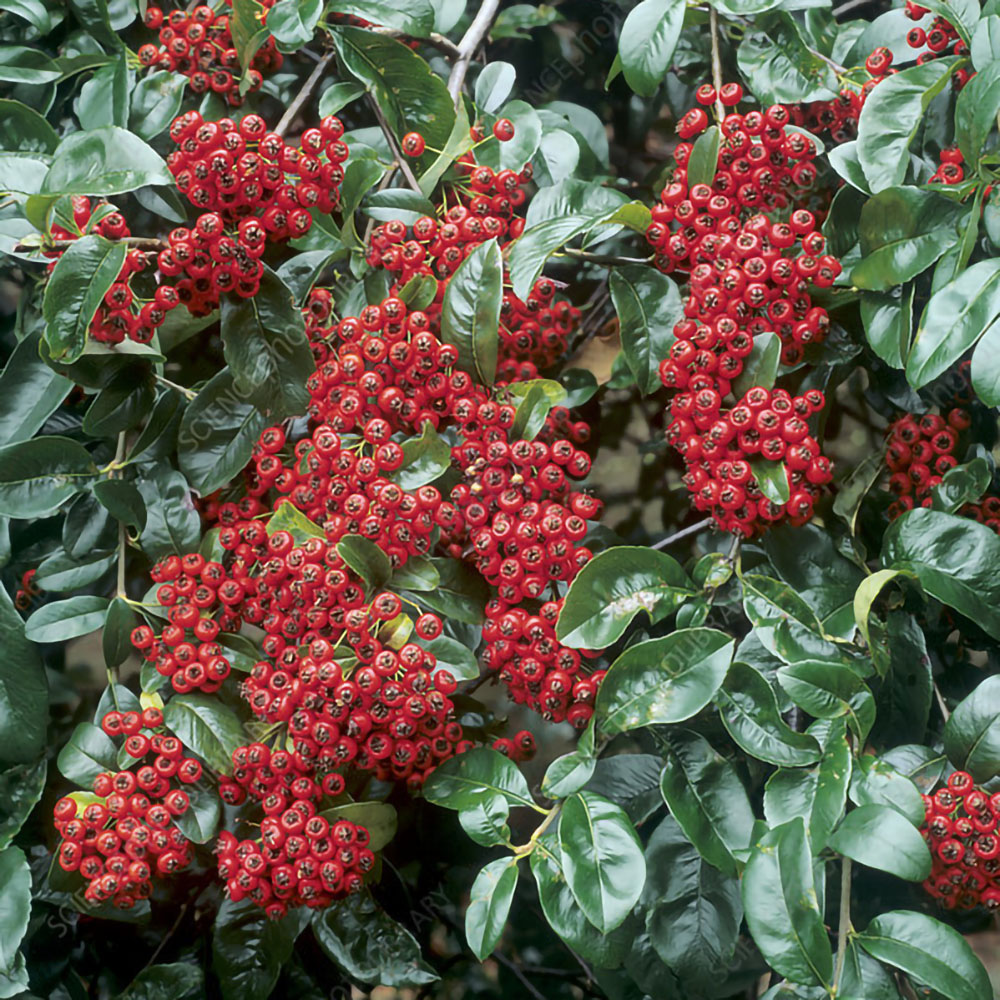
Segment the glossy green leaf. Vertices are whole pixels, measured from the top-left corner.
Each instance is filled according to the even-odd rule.
[[[781,343],[777,335],[770,331],[766,331],[753,338],[753,346],[750,354],[745,358],[742,371],[733,382],[733,392],[737,398],[742,398],[749,389],[755,386],[762,386],[769,389],[774,386],[780,362]]]
[[[276,40],[286,46],[301,47],[310,42],[323,12],[323,0],[284,0],[275,5],[268,15],[267,28]]]
[[[380,590],[389,580],[392,574],[392,567],[389,558],[380,547],[370,540],[360,535],[345,535],[337,545],[337,553],[344,561],[363,581],[372,592]]]
[[[0,852],[0,884],[4,887],[0,899],[0,973],[13,968],[21,942],[27,930],[31,911],[31,874],[25,854],[19,847],[11,846]]]
[[[56,81],[62,76],[62,72],[57,64],[39,49],[7,44],[0,51],[0,80],[20,84],[43,84]]]
[[[639,546],[616,546],[600,553],[583,568],[572,582],[556,627],[556,635],[565,646],[599,649],[610,645],[622,636],[630,623],[640,611],[645,611],[653,625],[673,612],[694,590],[690,580],[678,562],[668,554]]]
[[[118,277],[125,260],[127,248],[124,243],[111,241],[97,235],[87,235],[74,242],[59,258],[46,286],[42,309],[46,320],[45,338],[53,359],[71,363],[82,356],[91,322],[106,293]]]
[[[342,818],[364,827],[369,831],[370,840],[369,846],[372,851],[379,851],[394,838],[398,827],[398,821],[395,808],[388,803],[373,801],[368,802],[351,802],[324,810],[323,815],[331,824]]]
[[[741,748],[752,756],[776,765],[794,767],[813,763],[820,757],[820,748],[816,740],[807,734],[795,732],[781,719],[774,691],[762,675],[747,664],[737,662],[732,664],[724,684],[715,697],[722,721],[730,735]]]
[[[428,607],[442,615],[460,622],[475,625],[482,623],[490,590],[481,576],[472,568],[460,560],[436,557],[432,560],[440,575],[440,584],[436,589],[414,595],[413,599],[420,605]]]
[[[0,771],[0,850],[5,849],[17,834],[42,796],[47,773],[47,762],[44,758],[37,761],[16,765]]]
[[[944,731],[944,750],[957,768],[969,771],[977,783],[984,783],[1000,772],[1000,676],[991,676],[982,681],[954,710],[948,719]]]
[[[839,89],[837,78],[829,64],[817,55],[815,49],[810,47],[799,25],[789,13],[782,11],[767,15],[755,26],[760,29],[747,33],[737,51],[737,62],[754,95],[764,104],[834,99]]]
[[[512,64],[501,61],[487,63],[477,78],[474,91],[475,104],[486,114],[494,114],[508,98],[513,88],[516,77],[516,69]]]
[[[906,362],[907,380],[916,388],[922,387],[944,372],[968,350],[1000,315],[1000,261],[988,260],[971,266],[933,295],[924,310],[912,348]]]
[[[465,918],[465,928],[466,938],[473,953],[481,962],[494,950],[500,939],[512,903],[518,875],[517,858],[505,857],[491,862],[483,867],[473,883]]]
[[[847,716],[849,724],[861,741],[865,739],[875,719],[874,699],[870,690],[862,679],[845,665],[815,660],[803,660],[780,668],[777,674],[778,681],[792,700],[812,716],[826,719]]]
[[[745,790],[732,765],[716,752],[704,737],[688,730],[672,730],[665,736],[664,755],[665,766],[661,778],[661,791],[665,802],[687,837],[706,861],[725,873],[734,874],[738,867],[738,857],[742,856],[750,845],[754,816]]]
[[[183,962],[153,965],[142,970],[117,1000],[194,1000],[205,995],[205,974],[199,966]]]
[[[559,819],[558,832],[564,873],[569,887],[588,920],[605,935],[624,921],[640,897],[646,874],[645,860],[638,838],[630,821],[621,808],[598,795],[585,791],[574,794],[564,801]]]
[[[221,313],[221,332],[225,354],[240,404],[251,403],[272,421],[304,413],[308,405],[308,394],[304,383],[316,367],[306,337],[302,314],[294,302],[290,291],[273,271],[265,267],[258,293],[251,298],[224,297]]]
[[[133,651],[130,636],[131,631],[139,624],[138,616],[121,597],[115,597],[108,606],[102,634],[102,646],[105,663],[107,667],[119,667]]]
[[[873,920],[864,931],[857,935],[856,941],[873,957],[903,971],[921,983],[950,1000],[991,1000],[993,993],[987,973],[967,942],[957,931],[930,916],[912,911],[898,910],[883,914]]]
[[[509,814],[509,806],[501,794],[486,797],[470,808],[459,810],[458,814],[459,822],[468,837],[481,846],[494,846],[509,843],[511,832],[507,821]]]
[[[33,642],[62,642],[98,630],[103,624],[108,605],[108,598],[82,595],[45,604],[33,613],[25,623],[25,636]]]
[[[631,10],[622,26],[619,38],[619,53],[623,75],[631,88],[640,96],[649,97],[655,93],[666,75],[679,39],[684,19],[685,7],[679,0],[643,0]]]
[[[849,812],[843,821],[828,839],[827,846],[859,863],[910,881],[923,881],[931,872],[931,856],[927,845],[917,828],[896,810],[886,805],[865,804]]]
[[[817,896],[810,847],[803,820],[796,818],[768,831],[754,847],[742,878],[742,895],[747,925],[755,943],[773,969],[794,982],[828,987],[833,977],[833,958]]]
[[[41,186],[42,194],[81,194],[110,196],[150,185],[172,185],[173,178],[161,157],[137,135],[114,125],[71,134],[62,140]]]
[[[0,644],[4,652],[0,670],[0,762],[18,764],[34,761],[45,745],[48,716],[48,687],[44,666],[37,650],[25,636],[25,627],[5,588],[0,587]]]
[[[429,421],[424,424],[419,436],[410,438],[403,442],[403,463],[393,475],[394,480],[405,490],[412,491],[421,486],[432,483],[443,475],[452,465],[451,447],[437,432]]]
[[[140,546],[153,559],[172,554],[183,554],[196,549],[201,535],[201,521],[192,499],[190,488],[182,475],[165,464],[161,463],[148,470],[143,478],[136,480],[136,485],[145,502],[147,514],[146,524],[140,535]]]
[[[966,616],[992,636],[1000,638],[1000,582],[996,578],[995,567],[1000,564],[1000,540],[991,529],[974,521],[941,512],[920,508],[904,514],[890,525],[883,538],[883,563],[913,572],[928,593]]]
[[[989,406],[1000,406],[1000,322],[994,322],[986,331],[977,344],[972,357],[971,368],[971,381],[976,394],[982,402]]]
[[[239,746],[247,744],[247,736],[239,720],[232,710],[217,700],[201,694],[185,694],[172,697],[166,704],[163,711],[166,726],[189,748],[203,759],[209,766],[223,774],[232,773],[232,754]]]
[[[95,777],[106,771],[117,771],[117,749],[113,741],[97,726],[92,723],[79,723],[70,738],[58,755],[57,766],[65,778],[83,788],[90,789]]]
[[[905,359],[909,351],[912,333],[913,301],[915,287],[912,283],[892,293],[866,293],[861,296],[860,307],[862,321],[868,343],[877,356],[892,367],[902,369],[905,364]]]
[[[503,286],[503,266],[499,247],[495,239],[479,246],[468,255],[452,276],[447,287],[442,305],[441,320],[441,337],[443,342],[454,345],[459,353],[458,366],[472,374],[482,385],[491,386],[495,380],[499,337],[499,323]]]
[[[188,790],[190,803],[188,809],[182,814],[174,819],[174,823],[189,840],[195,843],[204,844],[214,839],[218,832],[222,814],[220,797],[215,789],[196,786]]]
[[[72,387],[71,381],[56,373],[41,360],[38,352],[39,338],[37,334],[27,336],[12,351],[0,377],[0,446],[24,441],[32,437],[59,406]]]
[[[450,759],[435,769],[423,786],[424,797],[434,804],[455,810],[469,809],[494,796],[501,795],[510,805],[534,807],[527,781],[514,762],[493,749],[482,747]]]
[[[320,946],[335,964],[354,980],[402,988],[423,986],[437,980],[437,976],[421,957],[419,945],[409,931],[386,914],[368,894],[364,893],[351,896],[315,913],[312,923],[312,929]]]
[[[562,798],[577,791],[585,785],[593,774],[597,763],[596,757],[591,753],[586,753],[578,749],[558,757],[550,763],[545,773],[542,783],[542,793],[551,798]]]
[[[639,643],[628,648],[612,664],[599,690],[595,706],[596,726],[609,735],[643,726],[684,721],[696,714],[709,703],[723,682],[732,660],[735,641],[721,631],[705,628],[678,630],[667,636]]]
[[[11,151],[41,153],[53,153],[58,144],[60,137],[44,117],[35,110],[15,100],[3,99],[0,102],[0,149]]]
[[[863,107],[858,121],[857,155],[865,176],[873,193],[903,182],[909,163],[909,146],[931,101],[946,86],[955,65],[955,59],[936,59],[904,70],[882,81],[885,85],[873,91]]]
[[[642,393],[652,393],[662,387],[659,375],[659,362],[666,357],[674,338],[674,325],[684,318],[682,300],[677,286],[673,280],[653,268],[637,265],[627,265],[611,271],[609,289],[619,318],[623,353]]]
[[[163,132],[180,112],[187,80],[182,74],[161,70],[142,77],[131,96],[130,120],[133,130],[140,138],[149,141]]]
[[[914,827],[919,827],[925,819],[925,810],[920,791],[912,779],[895,768],[888,760],[867,754],[860,757],[854,773],[849,793],[852,800],[858,805],[882,805],[893,808],[908,820]]]

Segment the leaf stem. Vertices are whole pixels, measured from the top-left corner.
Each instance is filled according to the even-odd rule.
[[[174,382],[159,374],[154,372],[154,378],[162,384],[183,394],[189,400],[193,400],[198,395],[195,391],[184,387]]]
[[[561,810],[561,803],[559,803],[547,811],[545,818],[534,831],[528,841],[524,844],[519,846],[515,846],[513,850],[515,855],[519,857],[529,854],[533,851],[538,843],[540,838],[556,818]]]
[[[457,110],[461,100],[461,94],[465,79],[474,54],[487,35],[500,6],[499,0],[485,0],[460,41],[458,48],[458,56],[449,77],[447,88],[453,99]]]
[[[716,93],[715,110],[720,124],[725,116],[725,109],[722,103],[720,95],[722,84],[722,78],[721,57],[719,41],[719,28],[718,15],[714,7],[709,6],[709,19],[711,38],[711,54],[713,85]]]
[[[640,258],[620,256],[618,255],[593,253],[566,246],[561,253],[583,261],[599,264],[614,265],[641,264],[648,264],[652,261],[652,257]]]
[[[336,53],[330,51],[323,55],[303,84],[299,91],[291,102],[275,128],[277,134],[283,136],[292,124],[304,105],[310,98],[315,88],[323,77],[326,70]]]
[[[846,957],[846,951],[849,933],[851,929],[851,917],[850,913],[852,862],[850,858],[843,856],[841,862],[841,891],[838,926],[838,938],[833,985],[831,991],[831,996],[836,996],[839,990]]]

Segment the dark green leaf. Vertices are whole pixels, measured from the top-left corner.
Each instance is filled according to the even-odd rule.
[[[153,559],[172,554],[182,554],[196,550],[201,533],[201,522],[198,512],[195,508],[187,482],[181,474],[165,464],[158,464],[148,471],[144,477],[135,482],[145,502],[147,514],[146,524],[140,536],[140,544],[144,552]]]
[[[108,126],[87,131],[74,133],[63,139],[56,151],[52,164],[42,183],[42,194],[84,194],[110,196],[150,185],[172,185],[173,178],[160,156],[136,135],[116,126]]]
[[[139,137],[147,141],[154,138],[165,130],[179,113],[188,79],[179,73],[161,70],[141,78],[132,95],[130,117],[132,128]]]
[[[839,90],[837,78],[827,61],[820,58],[808,44],[798,24],[788,12],[780,11],[760,20],[759,29],[745,36],[737,52],[737,62],[754,95],[764,104],[833,99]]]
[[[754,941],[768,962],[776,971],[797,983],[830,986],[833,973],[833,957],[817,898],[810,846],[803,820],[797,817],[769,831],[754,847],[742,878],[742,894],[747,924]]]
[[[501,795],[510,805],[535,807],[526,780],[513,761],[493,749],[482,747],[449,759],[435,769],[423,786],[424,797],[434,804],[455,810],[469,809],[496,795]]]
[[[948,719],[944,731],[944,750],[956,767],[970,772],[977,783],[984,783],[1000,772],[1000,676],[991,676],[982,681],[954,710]]]
[[[82,595],[46,604],[33,613],[25,623],[25,635],[35,643],[62,642],[95,631],[102,627],[108,606],[108,599],[103,597]]]
[[[194,1000],[205,995],[205,987],[204,974],[201,968],[193,964],[179,962],[171,964],[154,965],[142,970],[117,1000]]]
[[[376,592],[386,585],[392,574],[392,567],[389,559],[378,545],[361,535],[346,535],[337,545],[337,552],[344,561],[364,582],[371,592]]]
[[[828,846],[839,853],[845,855],[862,864],[911,881],[923,881],[931,872],[931,855],[926,843],[917,829],[896,810],[886,805],[866,804],[848,813],[844,820],[828,839]]]
[[[735,641],[724,633],[713,629],[697,628],[679,630],[667,636],[639,643],[628,648],[611,666],[599,690],[595,706],[596,727],[610,734],[659,723],[676,723],[690,718],[707,705],[722,684],[731,663]]]
[[[36,649],[26,638],[24,626],[5,588],[0,587],[0,646],[3,650],[3,658],[0,667],[0,761],[18,764],[33,761],[45,745],[48,716],[48,687],[44,667]]]
[[[96,582],[115,564],[116,556],[115,551],[86,551],[79,557],[72,556],[63,549],[59,549],[43,560],[38,566],[34,582],[45,591],[56,593],[79,589]]]
[[[126,257],[127,247],[123,242],[113,242],[97,235],[87,235],[75,241],[62,253],[47,283],[43,303],[43,312],[46,322],[45,338],[53,359],[71,363],[82,355],[91,321],[109,288],[117,280]]]
[[[451,619],[473,625],[482,624],[489,590],[482,576],[464,562],[453,558],[433,558],[433,563],[439,573],[441,582],[437,589],[414,595],[415,601]]]
[[[973,388],[982,402],[989,406],[1000,406],[1000,322],[994,322],[987,330],[978,343],[972,357],[971,370],[971,377]]]
[[[172,697],[163,709],[166,726],[189,748],[196,753],[214,770],[227,774],[232,771],[232,753],[247,742],[247,737],[242,725],[232,710],[215,699],[199,694],[184,694]]]
[[[474,652],[457,640],[442,635],[433,640],[413,639],[417,644],[436,657],[437,669],[447,670],[458,680],[469,680],[477,678],[480,672],[479,665]],[[398,572],[393,579],[397,582]]]
[[[665,802],[687,837],[705,860],[727,874],[734,874],[738,866],[737,858],[742,855],[750,845],[754,816],[745,790],[733,767],[699,734],[685,730],[673,730],[664,737],[664,768],[661,778],[661,791]]]
[[[97,725],[85,722],[78,725],[69,740],[60,752],[57,761],[58,768],[65,778],[83,788],[90,789],[94,779],[101,773],[107,771],[117,771],[117,748],[111,739]]]
[[[495,239],[478,247],[466,257],[449,281],[442,304],[441,321],[441,338],[444,343],[453,344],[459,351],[458,366],[473,375],[481,384],[492,386],[495,379],[499,338],[498,332],[503,285],[503,266],[499,247]]]
[[[967,942],[956,930],[927,915],[911,911],[899,910],[879,915],[855,940],[874,958],[900,969],[921,983],[950,1000],[991,1000],[993,993],[987,973]]]
[[[827,719],[847,716],[849,725],[862,741],[866,738],[875,718],[874,698],[864,681],[847,666],[818,660],[803,660],[781,667],[777,673],[777,679],[790,698],[813,717]]]
[[[577,791],[588,783],[595,769],[598,760],[590,753],[585,753],[579,749],[555,759],[547,768],[542,783],[542,791],[548,798],[562,798]]]
[[[902,369],[905,364],[905,359],[909,351],[912,332],[912,312],[915,286],[910,284],[892,293],[866,293],[861,296],[860,306],[861,316],[868,342],[875,354],[892,367]]]
[[[142,495],[133,483],[119,479],[102,479],[93,485],[93,494],[105,509],[120,522],[141,532],[146,524],[146,510]]]
[[[360,84],[352,81],[334,83],[321,93],[318,104],[318,112],[321,117],[337,113],[344,107],[365,93],[365,88]]]
[[[57,64],[45,54],[37,49],[7,44],[0,48],[0,80],[20,84],[43,84],[59,80],[63,73]]]
[[[742,371],[733,382],[733,391],[737,398],[742,398],[749,389],[758,385],[770,389],[774,385],[780,363],[781,342],[774,332],[767,331],[753,338],[753,345],[750,355],[745,359]]]
[[[619,317],[623,352],[639,387],[645,393],[651,393],[662,387],[659,375],[659,362],[665,357],[674,339],[673,331],[675,324],[683,319],[683,306],[677,286],[671,279],[653,268],[640,265],[628,265],[610,272],[610,292]]]
[[[0,898],[0,972],[6,973],[14,967],[20,944],[27,930],[31,911],[31,874],[26,857],[20,847],[10,846],[0,852],[0,883],[4,888]]]
[[[876,804],[893,808],[908,820],[915,827],[919,827],[925,819],[925,810],[920,791],[912,780],[892,766],[886,759],[863,755],[854,774],[850,790],[851,799],[858,805]]]
[[[0,773],[0,850],[5,849],[17,834],[40,799],[44,788],[47,771],[47,761],[43,758],[35,762],[22,764],[7,768]]]
[[[393,478],[404,490],[412,491],[421,486],[434,482],[451,467],[451,447],[437,432],[429,421],[424,423],[420,436],[408,439],[402,445],[404,456],[403,464],[395,473]]]
[[[96,394],[83,420],[83,432],[91,437],[109,438],[137,425],[148,414],[154,399],[152,380],[145,372],[132,367],[122,369],[109,383]]]
[[[515,66],[506,62],[498,61],[487,64],[480,73],[475,83],[475,103],[485,114],[493,114],[502,106],[509,96],[514,84],[516,76]]]
[[[139,624],[138,618],[130,606],[121,597],[115,597],[108,607],[102,636],[105,664],[109,667],[116,667],[122,664],[133,651],[130,636],[131,631]]]
[[[684,20],[685,6],[678,0],[643,0],[629,13],[622,27],[619,39],[619,53],[622,71],[630,87],[641,96],[650,97],[657,91],[670,66]]]
[[[493,951],[500,939],[512,902],[518,874],[516,857],[504,857],[491,862],[482,868],[473,884],[465,919],[466,938],[473,953],[481,962]]]
[[[284,2],[276,4],[268,14],[267,28],[276,40],[286,46],[301,47],[307,44],[312,38],[323,11],[323,0],[284,0]]]
[[[374,801],[368,802],[351,802],[324,810],[323,815],[331,824],[341,819],[348,820],[367,829],[370,837],[369,848],[377,853],[394,838],[398,827],[398,821],[395,808],[387,803]]]
[[[73,386],[71,382],[48,367],[41,359],[38,352],[39,336],[35,334],[27,336],[14,348],[0,377],[0,446],[24,441],[32,437],[59,406]],[[0,110],[0,123],[4,119]]]
[[[59,141],[58,135],[45,118],[32,108],[15,100],[3,99],[0,103],[0,149],[20,152],[53,153]]]
[[[588,920],[605,935],[623,922],[639,898],[646,875],[645,861],[639,841],[631,822],[619,807],[595,793],[583,791],[572,795],[563,803],[558,828],[563,870],[569,887]]]

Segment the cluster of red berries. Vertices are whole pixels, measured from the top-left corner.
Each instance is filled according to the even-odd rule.
[[[182,787],[171,787],[171,778],[188,785],[199,781],[203,769],[197,758],[185,757],[180,739],[156,731],[164,724],[161,710],[149,707],[142,712],[106,712],[101,726],[109,736],[125,736],[125,751],[136,763],[150,757],[135,770],[101,773],[93,780],[93,794],[99,799],[81,808],[71,795],[59,800],[54,809],[54,824],[63,839],[56,854],[60,867],[66,871],[78,871],[87,882],[85,900],[94,905],[109,901],[125,910],[151,895],[153,875],[167,875],[187,867],[192,859],[190,843],[173,822],[190,808],[190,799]]]
[[[492,749],[496,750],[516,762],[521,762],[533,759],[537,748],[533,734],[526,730],[521,730],[510,738],[502,737],[493,742]]]
[[[968,409],[954,406],[945,417],[930,413],[919,416],[906,414],[889,426],[886,462],[890,471],[889,488],[896,498],[889,507],[889,516],[894,519],[915,506],[931,507],[933,502],[932,490],[940,483],[946,473],[957,465],[962,433],[972,425]],[[983,523],[1000,534],[1000,496],[990,494],[977,503],[965,503],[956,513]]]
[[[917,25],[908,31],[906,39],[908,45],[914,49],[924,49],[918,55],[916,61],[919,65],[935,59],[951,55],[961,56],[968,55],[968,48],[952,24],[943,17],[935,15],[929,26]],[[910,0],[906,0],[906,16],[913,21],[922,21],[931,11]],[[964,67],[955,71],[952,77],[952,85],[956,91],[961,90],[971,77],[975,75],[972,69]]]
[[[495,598],[487,605],[483,636],[486,644],[482,662],[488,669],[496,672],[516,703],[527,705],[548,721],[567,721],[577,729],[585,728],[593,713],[593,703],[605,671],[585,672],[581,651],[563,646],[556,638],[555,627],[563,600],[544,602],[535,614]]]
[[[961,183],[965,176],[963,155],[958,147],[949,147],[941,150],[939,156],[939,166],[927,183],[939,183],[950,185]]]
[[[201,213],[194,226],[174,229],[168,236],[168,247],[158,254],[159,270],[167,277],[180,277],[174,295],[195,315],[205,315],[217,306],[221,293],[232,292],[241,297],[252,297],[258,290],[263,268],[261,260],[267,244],[303,236],[312,225],[311,211],[326,213],[336,209],[348,147],[342,140],[343,124],[333,115],[303,133],[298,147],[289,145],[256,114],[245,115],[238,124],[229,118],[207,123],[196,110],[175,118],[169,133],[180,148],[167,158],[178,188]]]
[[[156,328],[164,322],[167,312],[179,302],[173,288],[159,288],[152,300],[142,300],[131,287],[131,278],[146,268],[146,256],[141,250],[132,249],[127,252],[121,271],[99,305],[89,328],[89,334],[95,341],[111,344],[123,343],[126,339],[145,344],[153,338]],[[119,240],[131,236],[125,217],[108,204],[94,205],[88,197],[74,195],[71,199],[74,231],[55,224],[51,227],[51,236],[56,240],[75,241],[85,234],[101,236],[110,240]],[[45,251],[46,257],[58,259],[64,250]],[[54,269],[57,259],[49,263],[49,270]]]
[[[218,12],[206,4],[166,13],[160,6],[151,5],[146,8],[144,22],[147,28],[158,31],[160,45],[144,44],[138,51],[139,62],[144,66],[175,72],[188,77],[190,89],[197,94],[214,92],[234,108],[244,103],[240,90],[241,74],[239,58],[231,31],[230,14]],[[253,92],[259,90],[265,73],[274,72],[281,68],[284,58],[269,35],[255,53],[247,70],[245,91]],[[266,14],[275,0],[261,0]],[[233,0],[226,0],[228,7],[232,8]]]
[[[749,536],[785,516],[795,525],[809,520],[820,488],[832,479],[830,465],[810,432],[808,418],[824,407],[824,394],[814,389],[794,398],[782,389],[750,388],[728,409],[723,405],[759,336],[773,331],[780,338],[782,363],[793,366],[803,360],[806,345],[823,341],[830,325],[826,310],[812,304],[808,286],[829,287],[842,270],[838,260],[825,252],[825,242],[811,211],[794,209],[786,222],[771,222],[762,211],[789,207],[793,190],[810,184],[815,175],[813,144],[801,134],[788,131],[790,110],[778,104],[762,112],[728,113],[723,121],[718,167],[711,184],[689,184],[686,169],[693,144],[681,142],[675,154],[678,165],[653,214],[646,236],[657,251],[656,263],[665,273],[681,269],[689,274],[684,319],[675,326],[675,341],[659,369],[664,385],[677,391],[671,403],[667,436],[688,465],[684,479],[699,509],[712,513],[720,527]],[[779,474],[787,480],[788,501],[781,503],[765,495],[750,463],[758,460],[784,463]],[[708,115],[698,106],[682,117],[678,130],[686,141],[708,127]],[[739,87],[727,92],[729,102],[740,99]]]
[[[132,645],[154,664],[158,673],[169,678],[174,689],[180,693],[199,689],[206,693],[218,691],[231,669],[224,647],[216,641],[223,625],[206,613],[220,605],[228,608],[235,590],[224,566],[197,553],[190,553],[180,557],[171,555],[152,568],[151,579],[158,584],[157,599],[160,605],[168,609],[169,622],[158,635],[147,625],[138,626],[131,634]],[[235,625],[235,621],[222,615],[227,624]]]
[[[229,831],[221,832],[216,845],[219,875],[225,880],[228,897],[237,902],[246,899],[263,908],[270,919],[280,919],[292,908],[303,905],[313,908],[324,907],[362,889],[365,876],[374,869],[375,855],[369,848],[369,835],[366,828],[342,818],[331,822],[316,812],[312,801],[301,799],[279,816],[268,815],[262,822],[260,840],[239,840]]]
[[[923,884],[926,891],[947,909],[971,909],[981,904],[992,911],[1000,907],[1000,793],[990,794],[976,786],[970,774],[963,771],[956,771],[949,776],[946,785],[931,795],[924,795],[925,817],[922,832],[932,855],[932,873]]]
[[[35,598],[45,593],[34,580],[38,569],[32,568],[22,574],[20,585],[16,593],[14,603],[16,608],[21,611],[25,611],[30,608]]]

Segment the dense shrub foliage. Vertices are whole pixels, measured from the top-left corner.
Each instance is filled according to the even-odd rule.
[[[1000,905],[1000,492],[994,484],[1000,378],[1000,202],[993,189],[1000,147],[1000,5],[966,0],[830,6],[811,0],[522,4],[436,0],[248,0],[159,7],[137,0],[0,0],[0,292],[4,365],[0,388],[0,997],[351,998],[383,985],[422,998],[990,998],[994,988],[970,943]]]

